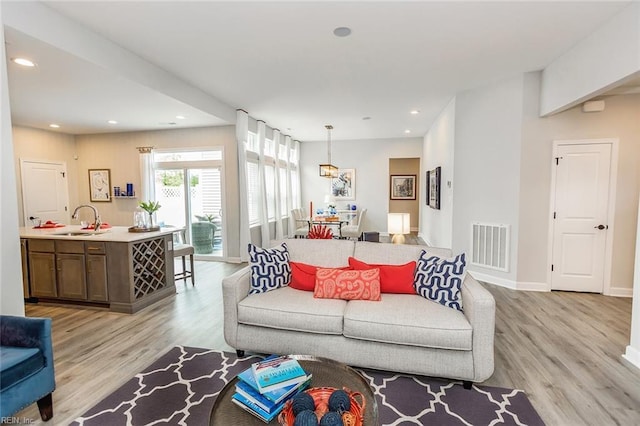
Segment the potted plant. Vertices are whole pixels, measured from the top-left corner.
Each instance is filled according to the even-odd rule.
[[[139,207],[145,211],[149,214],[149,226],[150,228],[154,227],[154,224],[153,215],[161,206],[159,202],[158,201],[154,201],[148,200],[150,201],[144,202],[144,201],[139,203]]]

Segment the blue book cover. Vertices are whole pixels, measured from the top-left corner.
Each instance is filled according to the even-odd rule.
[[[232,397],[232,402],[239,406],[250,413],[259,418],[267,424],[277,416],[284,406],[284,402],[278,405],[273,411],[269,413],[264,410],[259,406],[238,393],[234,393]]]
[[[262,393],[292,385],[298,384],[306,380],[306,373],[302,368],[297,360],[287,356],[282,356],[276,358],[268,359],[252,364],[252,368],[253,374],[257,383],[259,392]]]
[[[293,391],[294,391],[297,386],[296,383],[288,386],[262,393],[261,392],[262,396],[275,403],[282,401],[288,395]],[[250,367],[237,375],[238,379],[246,383],[258,392],[260,393],[260,389],[253,374],[252,368]]]
[[[282,389],[288,389],[287,393],[278,392],[278,396],[276,401],[269,400],[266,396],[266,394],[260,394],[258,390],[242,380],[238,380],[236,384],[236,392],[251,401],[258,405],[267,412],[271,413],[274,409],[278,407],[280,402],[284,402],[301,392],[309,386],[311,382],[311,375],[309,375],[306,381],[296,386],[292,386]]]

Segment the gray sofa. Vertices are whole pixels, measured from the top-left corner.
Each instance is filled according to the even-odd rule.
[[[312,292],[285,287],[259,294],[249,295],[251,269],[247,267],[223,279],[224,323],[225,341],[241,354],[246,350],[259,353],[306,354],[331,358],[355,366],[463,380],[466,388],[473,382],[482,382],[492,375],[494,367],[494,340],[495,302],[491,294],[467,273],[461,289],[463,312],[446,307],[417,295],[403,294],[382,294],[382,301],[315,299]],[[349,256],[374,264],[403,264],[418,258],[422,249],[442,257],[451,257],[451,250],[418,246],[336,240],[285,239],[290,255],[290,260],[325,267],[347,267]]]

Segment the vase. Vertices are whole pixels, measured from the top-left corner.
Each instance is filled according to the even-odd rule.
[[[155,226],[154,213],[149,213],[149,217],[148,226],[149,228],[153,228]]]

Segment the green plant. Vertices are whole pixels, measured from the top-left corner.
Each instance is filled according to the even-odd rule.
[[[139,203],[140,208],[141,208],[151,215],[152,214],[158,210],[159,210],[161,206],[159,202],[158,201],[154,201],[148,200],[150,201],[144,202],[144,201]]]
[[[183,171],[166,171],[162,173],[162,182],[164,186],[175,187],[181,186],[184,181]]]
[[[215,218],[215,215],[211,214],[205,214],[203,215],[195,215],[196,218],[201,221],[208,222],[213,222]]]

